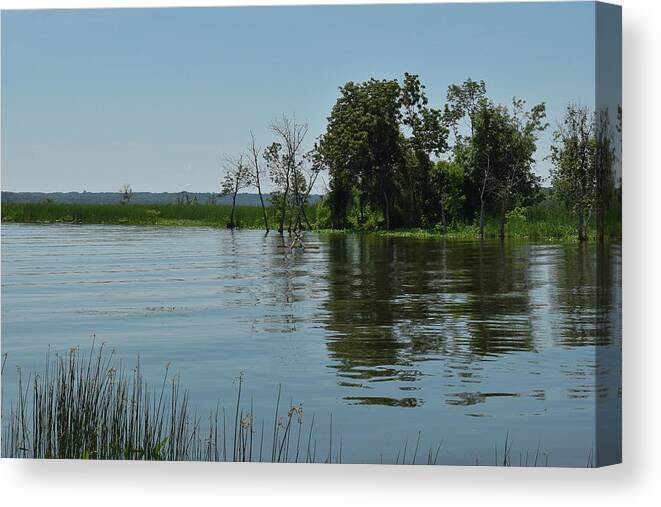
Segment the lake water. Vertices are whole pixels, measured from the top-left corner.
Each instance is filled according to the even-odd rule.
[[[391,462],[407,440],[411,450],[420,431],[420,462],[425,461],[428,447],[442,442],[439,464],[494,464],[494,445],[500,451],[509,432],[513,465],[540,448],[540,465],[585,466],[594,447],[603,456],[616,454],[621,402],[620,375],[621,327],[621,246],[509,242],[470,242],[381,238],[376,236],[306,234],[306,242],[313,247],[302,254],[289,254],[276,234],[204,228],[2,224],[2,352],[8,354],[2,387],[4,411],[15,395],[17,365],[25,372],[42,370],[49,345],[52,351],[66,351],[73,346],[89,348],[93,337],[113,349],[124,364],[133,365],[138,354],[147,379],[157,384],[168,362],[191,394],[191,405],[203,413],[221,403],[230,407],[236,394],[235,378],[243,371],[245,396],[252,397],[257,416],[272,417],[279,383],[286,402],[302,403],[306,418],[314,414],[322,436],[332,415],[334,438],[341,438],[343,462]]]

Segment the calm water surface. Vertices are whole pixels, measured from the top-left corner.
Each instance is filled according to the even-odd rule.
[[[495,444],[501,448],[509,431],[513,465],[540,446],[540,463],[548,457],[550,465],[585,466],[591,449],[600,446],[604,454],[618,451],[608,445],[618,418],[621,400],[619,356],[621,348],[621,245],[538,244],[525,242],[491,243],[379,238],[374,236],[306,234],[306,242],[316,248],[294,255],[287,254],[278,236],[257,231],[229,231],[203,228],[2,224],[2,353],[9,353],[2,386],[4,411],[15,396],[17,365],[25,371],[42,370],[47,350],[66,351],[72,346],[90,347],[92,336],[114,350],[121,361],[132,366],[138,354],[147,378],[158,383],[168,362],[191,393],[191,404],[203,413],[220,403],[230,406],[236,392],[235,378],[244,371],[245,392],[253,398],[257,416],[272,417],[279,383],[285,400],[302,404],[307,418],[314,412],[321,436],[332,414],[335,438],[342,438],[342,460],[348,462],[391,461],[407,439],[411,447],[421,431],[421,461],[425,461],[429,445],[443,442],[438,462],[454,464],[493,464]],[[597,412],[603,441],[596,446],[595,429]]]

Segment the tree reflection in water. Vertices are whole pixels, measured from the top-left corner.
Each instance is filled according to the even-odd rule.
[[[398,390],[407,391],[408,396],[400,398],[379,395],[347,396],[346,400],[353,403],[414,407],[424,403],[422,396],[413,397],[424,361],[440,361],[438,374],[457,379],[463,384],[482,384],[480,373],[484,361],[495,361],[511,353],[535,353],[540,343],[556,340],[556,346],[607,345],[612,334],[609,322],[613,313],[612,296],[613,292],[612,261],[597,262],[593,247],[574,245],[536,245],[524,242],[469,242],[387,238],[374,235],[342,235],[322,236],[327,252],[327,297],[324,303],[329,357],[342,385],[351,388],[376,388],[378,382],[396,382]],[[457,405],[481,403],[491,397],[516,397],[522,393],[491,392],[486,388],[482,390],[456,392],[445,402]],[[557,327],[541,332],[536,327],[536,321],[550,320],[549,308],[555,313]],[[549,289],[543,305],[533,301],[532,292]],[[537,389],[528,395],[536,399],[545,399],[544,389]]]

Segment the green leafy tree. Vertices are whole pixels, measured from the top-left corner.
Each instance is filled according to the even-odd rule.
[[[594,123],[594,159],[596,194],[595,198],[596,216],[597,238],[600,242],[604,240],[605,223],[607,211],[614,192],[614,178],[613,167],[616,157],[613,134],[610,124],[608,108],[604,108],[595,114]],[[621,131],[621,106],[618,110],[618,130]]]
[[[340,90],[340,95],[329,116],[327,130],[320,138],[317,146],[318,158],[330,174],[329,204],[331,208],[331,221],[334,228],[345,228],[347,224],[348,209],[352,202],[352,194],[357,191],[361,218],[363,214],[363,208],[368,204],[376,205],[383,213],[386,229],[390,228],[394,205],[393,201],[397,190],[396,178],[403,161],[400,139],[400,86],[396,80],[370,80],[359,85],[349,81]]]
[[[447,125],[451,127],[455,137],[459,139],[463,136],[461,132],[461,124],[462,120],[467,120],[470,133],[472,135],[474,131],[474,118],[482,106],[483,101],[486,97],[486,86],[484,81],[475,81],[469,78],[460,85],[454,84],[449,86],[447,93],[447,103],[444,110],[444,119]]]
[[[469,78],[461,84],[453,84],[448,87],[446,97],[446,103],[443,115],[444,121],[450,130],[454,141],[452,148],[452,158],[464,168],[465,177],[462,187],[462,192],[465,196],[462,213],[464,218],[471,219],[480,211],[484,187],[474,177],[479,169],[470,165],[477,160],[472,155],[471,145],[475,132],[476,117],[485,103],[487,90],[484,81],[475,81]]]
[[[479,110],[472,115],[472,133],[468,141],[468,149],[462,152],[462,159],[466,162],[469,179],[478,190],[479,200],[479,230],[480,238],[484,238],[485,214],[488,201],[493,195],[497,176],[496,170],[504,158],[507,124],[506,117],[502,108],[494,105],[486,99],[482,99]]]
[[[405,197],[409,204],[408,209],[409,225],[428,225],[439,217],[444,229],[446,225],[443,198],[444,193],[433,193],[430,184],[431,173],[434,167],[433,159],[438,157],[448,149],[447,139],[449,130],[445,124],[441,110],[429,107],[424,85],[422,85],[417,75],[405,73],[401,91],[402,122],[406,130],[410,131],[410,137],[405,139],[405,145],[408,151],[404,167],[405,171],[402,180],[405,184],[403,188],[406,192]]]
[[[587,227],[594,209],[596,194],[596,179],[594,157],[594,125],[593,116],[587,107],[575,104],[568,104],[562,122],[554,133],[550,157],[553,164],[551,171],[551,178],[553,187],[556,194],[570,211],[578,217],[578,239],[584,242],[587,238]]]
[[[433,223],[439,225],[442,232],[445,232],[449,223],[454,223],[459,219],[465,198],[462,193],[462,185],[464,178],[463,168],[459,164],[446,160],[438,160],[432,167],[429,176],[429,188],[433,199],[439,204],[438,209],[438,217],[433,217]]]
[[[533,202],[539,193],[539,179],[534,172],[534,155],[539,134],[548,126],[545,121],[545,105],[541,103],[526,111],[524,100],[514,99],[510,109],[494,103],[486,97],[486,88],[483,82],[478,83],[469,79],[462,85],[453,85],[449,87],[445,116],[454,133],[453,162],[464,167],[465,178],[463,187],[467,216],[477,216],[481,238],[483,238],[487,210],[496,210],[500,220],[500,236],[504,238],[507,213],[515,207]],[[458,123],[463,120],[468,120],[468,125],[462,128]]]
[[[539,177],[533,172],[534,162],[534,156],[539,133],[546,129],[548,125],[545,121],[546,116],[544,103],[539,104],[526,111],[524,101],[520,99],[513,99],[511,112],[501,107],[502,120],[499,124],[502,130],[498,135],[501,143],[501,148],[498,152],[500,157],[497,161],[492,181],[493,193],[496,199],[500,220],[500,237],[505,238],[505,225],[508,212],[518,206],[524,206],[532,203],[536,200],[539,190]]]

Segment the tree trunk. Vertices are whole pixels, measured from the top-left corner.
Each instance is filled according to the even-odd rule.
[[[479,226],[479,233],[480,239],[484,239],[484,209],[485,205],[483,197],[481,197],[480,204]]]
[[[261,174],[258,154],[258,150],[255,144],[255,140],[252,130],[251,133],[251,137],[252,143],[250,146],[250,150],[252,158],[254,173],[255,182],[258,192],[260,200],[263,216],[265,230],[268,235],[269,230],[270,230],[266,211],[263,196],[261,189]]]
[[[306,213],[305,208],[304,206],[302,209],[303,218],[305,221],[308,228],[308,229],[312,230],[312,227]]]
[[[268,233],[269,231],[269,227],[268,220],[262,193],[260,184],[258,179],[257,184],[257,186],[260,200],[263,214],[263,218],[266,232]]]
[[[490,158],[487,154],[487,170],[483,177],[482,188],[480,194],[480,233],[480,239],[483,240],[484,238],[484,219],[485,199],[486,187],[490,171]]]
[[[361,195],[359,197],[359,218],[361,228],[363,226],[365,222],[364,209],[364,199],[361,191]]]
[[[298,230],[300,221],[300,198],[299,187],[300,183],[298,179],[298,175],[297,172],[294,172],[293,183],[293,209],[290,217],[289,228],[290,234],[292,230],[292,221],[293,223],[293,229],[294,231]]]
[[[232,229],[235,227],[234,216],[235,218],[235,207],[236,197],[238,192],[238,188],[236,188],[234,193],[233,194],[232,206],[231,213],[229,228]]]
[[[442,233],[446,233],[447,231],[447,225],[443,202],[441,198],[440,203],[441,223],[441,229]]]
[[[299,183],[300,182],[296,181],[295,186],[295,201],[296,213],[294,223],[294,230],[298,231],[302,230],[302,224],[301,220],[304,203],[304,200],[301,194],[298,190]]]
[[[583,212],[581,211],[578,218],[579,219],[578,226],[578,237],[579,241],[586,241],[587,237],[587,236],[585,228],[585,217]]]
[[[295,232],[296,230],[300,231],[303,229],[302,224],[301,218],[302,216],[302,205],[300,202],[297,207],[297,211],[295,223],[294,228]]]
[[[284,194],[283,201],[281,209],[281,214],[279,227],[278,231],[281,235],[284,231],[285,216],[286,214],[287,202],[289,187],[288,183],[287,185]]]
[[[302,218],[304,211],[304,202],[301,202],[299,209],[298,218],[297,217],[298,224],[298,226],[297,224],[299,230],[303,230]]]
[[[505,237],[505,225],[506,221],[505,206],[505,202],[501,203],[500,224],[500,239],[504,239]]]
[[[598,187],[597,206],[596,226],[597,228],[597,238],[599,242],[603,242],[604,238],[605,222],[605,217],[606,211],[605,200],[603,196],[604,189]],[[600,187],[604,187],[601,184]]]
[[[379,178],[379,185],[382,193],[383,201],[383,211],[386,229],[386,230],[390,230],[390,205],[388,195],[387,193],[383,174]]]

